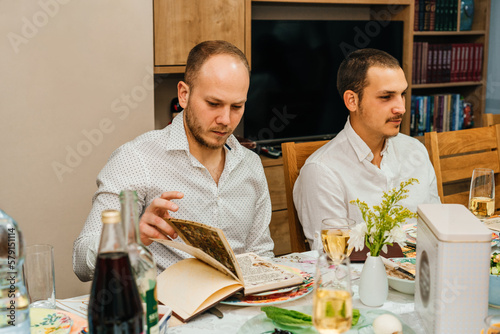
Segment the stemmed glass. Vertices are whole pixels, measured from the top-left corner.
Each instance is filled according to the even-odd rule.
[[[352,316],[352,301],[350,261],[348,257],[341,260],[334,261],[325,254],[321,254],[317,261],[313,302],[313,323],[318,332],[322,334],[332,334],[343,333],[347,331],[351,328]]]
[[[355,226],[355,221],[348,218],[328,218],[322,220],[321,227],[321,239],[324,251],[329,255],[331,259],[338,262],[349,256],[353,249],[348,247],[348,242],[350,235],[350,230]]]
[[[494,172],[492,169],[480,168],[476,168],[473,172],[471,182],[469,197],[469,210],[479,218],[486,218],[492,216],[495,210],[495,185]]]

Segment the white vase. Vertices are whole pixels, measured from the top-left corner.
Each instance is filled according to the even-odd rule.
[[[359,287],[359,296],[362,303],[368,306],[381,306],[386,301],[388,294],[388,280],[384,265],[380,256],[375,256],[375,257],[368,255],[363,267],[360,278]]]

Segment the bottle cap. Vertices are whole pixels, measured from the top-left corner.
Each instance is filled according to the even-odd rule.
[[[120,212],[116,210],[104,210],[102,213],[102,222],[106,224],[112,224],[119,223],[120,221]]]

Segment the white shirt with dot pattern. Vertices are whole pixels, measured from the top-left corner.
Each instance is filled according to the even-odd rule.
[[[150,131],[123,145],[113,153],[97,178],[98,189],[93,198],[93,205],[82,231],[74,243],[73,256],[73,270],[81,281],[92,280],[102,227],[101,212],[107,209],[120,209],[119,194],[123,189],[131,189],[137,192],[142,212],[157,197],[166,191],[179,191],[185,194],[183,198],[171,200],[179,206],[179,211],[169,213],[174,218],[190,220],[221,228],[236,254],[250,252],[271,257],[274,245],[269,233],[269,224],[272,212],[268,186],[261,161],[257,154],[241,146],[232,134],[225,144],[226,157],[224,169],[217,185],[207,169],[190,153],[181,113],[168,126],[161,130]],[[153,254],[157,265],[158,272],[180,260],[191,256],[183,252],[153,242],[149,247]]]

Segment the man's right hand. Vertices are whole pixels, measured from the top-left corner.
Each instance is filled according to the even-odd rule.
[[[184,194],[177,191],[171,191],[169,192],[165,192],[159,197],[154,199],[150,205],[146,209],[139,222],[139,231],[141,240],[145,246],[151,245],[152,241],[150,238],[164,239],[168,239],[167,235],[173,239],[177,238],[177,234],[174,230],[163,218],[171,218],[168,212],[171,211],[176,212],[179,207],[174,203],[169,200],[183,198]]]

